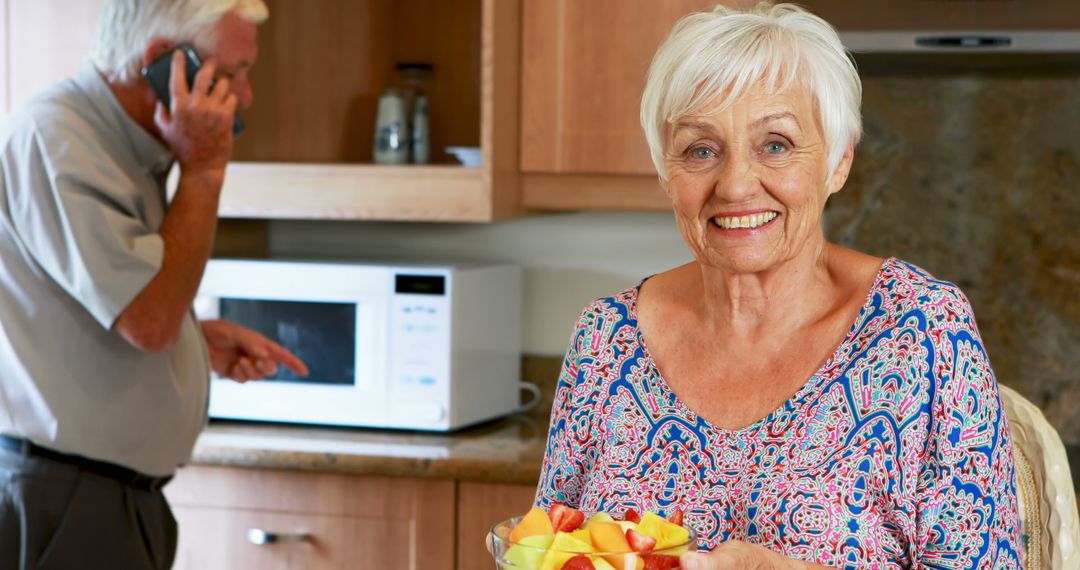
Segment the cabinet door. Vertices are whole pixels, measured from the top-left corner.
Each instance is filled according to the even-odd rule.
[[[176,567],[204,570],[256,568],[260,569],[384,568],[388,569],[449,568],[453,566],[455,529],[453,481],[350,476],[336,474],[207,467],[190,467],[181,470],[166,491],[180,527]],[[249,528],[284,534],[310,534],[309,540],[256,545],[247,539]]]
[[[486,550],[484,540],[490,529],[495,523],[516,516],[521,516],[531,508],[536,490],[536,486],[473,483],[460,482],[458,492],[458,570],[488,569],[494,566],[493,558]]]
[[[309,515],[230,509],[175,507],[174,514],[180,526],[180,546],[175,566],[179,570],[249,569],[270,570],[315,570],[366,567],[383,569],[410,568],[410,522],[404,519],[382,521],[368,518]],[[284,541],[259,545],[249,541],[246,536],[251,528],[280,533],[304,533],[310,536],[307,541]]]
[[[4,75],[7,85],[5,93],[8,98],[2,110],[5,115],[30,97],[60,80],[73,75],[79,68],[89,52],[98,16],[103,0],[4,0],[7,5],[5,26],[1,28],[6,34],[6,55]]]
[[[639,106],[648,67],[657,48],[680,17],[695,11],[710,10],[717,0],[668,0],[663,2],[614,0],[525,0],[523,6],[522,51],[522,168],[523,172],[597,174],[655,174],[639,122]],[[743,0],[729,0],[726,4],[747,3]]]

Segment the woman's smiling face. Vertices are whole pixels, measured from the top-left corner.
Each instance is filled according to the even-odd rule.
[[[698,263],[735,273],[764,272],[802,253],[807,245],[822,240],[821,217],[827,197],[843,187],[853,155],[850,147],[833,172],[829,171],[826,145],[810,91],[798,82],[779,94],[769,91],[762,83],[749,87],[726,109],[683,118],[671,127],[665,161],[669,178],[662,186],[672,199],[678,224]]]

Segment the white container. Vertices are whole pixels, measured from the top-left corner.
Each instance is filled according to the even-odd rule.
[[[413,163],[418,164],[425,164],[429,162],[428,103],[426,96],[422,94],[418,94],[415,98],[413,103],[414,107],[411,125],[411,137],[412,159]]]
[[[375,125],[373,151],[373,162],[377,164],[407,164],[409,157],[409,152],[406,103],[402,95],[395,89],[390,88],[380,97]]]
[[[482,153],[480,147],[447,147],[446,152],[455,156],[463,166],[471,168],[481,167],[482,163]]]

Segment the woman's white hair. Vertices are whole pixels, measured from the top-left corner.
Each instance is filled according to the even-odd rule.
[[[179,43],[191,43],[199,51],[214,51],[217,39],[213,35],[214,26],[227,13],[234,12],[244,20],[257,24],[262,23],[268,16],[268,9],[263,0],[106,0],[99,17],[93,45],[89,57],[96,67],[111,81],[126,82],[138,77],[144,51],[152,39],[160,37]]]
[[[668,179],[664,158],[672,126],[685,116],[724,110],[754,84],[762,81],[771,91],[782,91],[798,81],[807,87],[812,94],[828,152],[829,173],[835,169],[848,145],[858,144],[862,128],[860,112],[862,88],[854,63],[831,25],[797,5],[762,2],[744,12],[718,5],[713,11],[690,14],[678,22],[653,58],[641,103],[641,121],[655,166],[662,179]]]

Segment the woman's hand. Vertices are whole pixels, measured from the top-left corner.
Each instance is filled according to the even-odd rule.
[[[278,364],[283,364],[301,376],[309,374],[306,365],[288,350],[255,331],[227,321],[219,320],[207,320],[200,322],[208,347],[211,366],[214,372],[223,377],[227,377],[240,382],[263,378],[276,372]]]
[[[680,559],[680,565],[683,570],[785,570],[822,569],[826,567],[793,559],[774,552],[764,547],[736,540],[722,543],[709,553],[690,552],[682,555]]]

